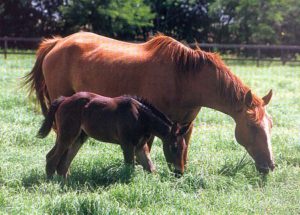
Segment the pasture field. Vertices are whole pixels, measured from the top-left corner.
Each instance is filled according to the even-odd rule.
[[[90,139],[80,150],[71,167],[71,176],[65,185],[58,176],[48,182],[45,178],[45,155],[53,145],[55,136],[53,132],[47,138],[42,140],[35,137],[37,131],[43,118],[34,103],[34,99],[28,99],[25,89],[19,89],[20,77],[30,71],[35,60],[33,56],[9,55],[5,61],[0,55],[0,214],[189,214],[300,214],[300,66],[284,66],[271,64],[257,68],[248,64],[242,65],[230,64],[231,69],[260,96],[265,95],[271,87],[274,93],[268,109],[273,118],[274,124],[272,135],[272,141],[276,164],[276,170],[265,177],[256,171],[252,160],[242,147],[234,140],[234,121],[224,114],[205,108],[200,112],[192,138],[189,153],[188,169],[183,177],[177,178],[168,170],[163,154],[160,140],[156,139],[151,155],[157,167],[157,174],[147,174],[138,165],[134,171],[124,165],[121,149],[116,145],[100,143]]]

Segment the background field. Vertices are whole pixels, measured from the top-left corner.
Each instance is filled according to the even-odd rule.
[[[276,170],[265,178],[257,173],[251,159],[242,147],[237,144],[234,138],[234,123],[232,119],[225,115],[209,109],[203,109],[196,120],[196,124],[189,153],[189,167],[185,175],[180,178],[176,178],[169,172],[163,156],[160,140],[156,140],[151,154],[158,170],[157,174],[148,174],[139,167],[132,171],[123,165],[122,153],[119,146],[100,143],[90,139],[80,151],[71,167],[72,174],[67,184],[63,185],[62,181],[57,177],[50,181],[46,181],[44,171],[46,154],[54,144],[54,134],[43,140],[37,139],[35,135],[43,117],[35,106],[33,100],[28,100],[25,89],[19,89],[20,78],[32,68],[34,61],[34,56],[25,56],[11,55],[5,60],[0,55],[0,195],[0,214],[60,214],[64,213],[75,214],[101,214],[105,213],[118,214],[173,214],[178,213],[201,214],[300,214],[300,66],[283,66],[271,64],[267,66],[257,67],[249,65],[236,65],[230,63],[231,69],[260,96],[265,95],[271,87],[275,91],[268,111],[273,117],[274,125],[272,137],[273,148],[276,162]]]

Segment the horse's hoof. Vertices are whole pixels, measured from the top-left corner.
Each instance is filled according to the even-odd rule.
[[[149,172],[155,174],[156,173],[156,169],[154,165],[150,165],[149,168],[150,169],[145,169]]]

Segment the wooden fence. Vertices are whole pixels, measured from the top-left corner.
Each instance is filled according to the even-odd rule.
[[[278,61],[284,64],[288,62],[295,62],[300,63],[300,46],[292,45],[264,45],[242,44],[217,44],[199,43],[198,46],[202,49],[215,52],[219,52],[223,54],[223,59],[226,60],[249,61],[256,61],[256,65],[259,66],[261,61]],[[14,37],[16,38],[8,37],[0,37],[0,54],[4,54],[4,58],[7,58],[7,55],[12,54],[34,54],[37,47],[42,38],[28,38]],[[194,42],[193,44],[188,44],[192,47],[197,46]]]

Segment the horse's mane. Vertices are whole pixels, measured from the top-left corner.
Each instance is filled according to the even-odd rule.
[[[218,82],[216,90],[219,95],[226,100],[229,101],[232,106],[235,106],[243,104],[245,95],[250,89],[247,85],[243,84],[243,82],[233,73],[229,69],[221,58],[217,53],[212,53],[201,50],[196,44],[196,49],[192,49],[170,37],[159,34],[152,39],[146,43],[146,48],[153,51],[155,53],[161,53],[171,59],[175,63],[177,71],[182,73],[197,72],[203,71],[202,68],[206,65],[214,67],[216,69],[217,77],[217,82]],[[263,105],[263,101],[259,97],[252,93],[253,100],[252,107],[250,107],[248,111],[250,119],[255,122],[257,122],[261,120],[264,114]]]
[[[166,124],[170,126],[174,125],[173,124],[173,122],[163,113],[155,107],[147,100],[144,98],[136,96],[131,96],[125,95],[128,97],[137,101],[143,105],[147,110],[151,112],[151,114],[163,121]]]

